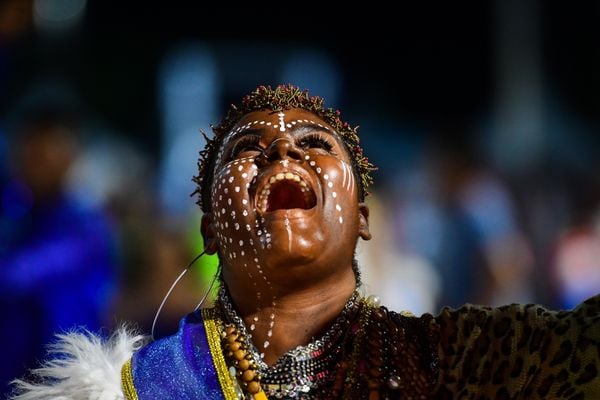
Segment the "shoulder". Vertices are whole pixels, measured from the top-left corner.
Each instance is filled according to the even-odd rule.
[[[558,337],[584,333],[590,331],[596,331],[600,323],[600,294],[587,300],[572,310],[563,310],[555,311],[538,304],[513,304],[494,308],[467,304],[458,309],[445,308],[434,318],[441,331],[442,338],[452,342],[457,332],[461,332],[463,338],[473,335],[487,334],[496,339],[521,332],[527,335],[528,332],[542,331],[546,334],[552,334]]]
[[[171,399],[222,398],[221,388],[223,384],[222,380],[225,375],[229,379],[229,373],[224,361],[220,343],[221,338],[218,326],[219,321],[213,309],[204,309],[187,315],[181,322],[177,333],[150,343],[136,351],[131,360],[125,367],[122,376],[124,389],[128,399]]]
[[[440,384],[445,387],[439,389],[456,394],[462,391],[492,394],[499,397],[506,394],[513,397],[520,393],[528,398],[563,398],[569,393],[579,393],[592,396],[600,396],[600,378],[598,367],[600,361],[600,295],[586,301],[573,310],[552,311],[542,306],[533,304],[520,305],[514,304],[496,308],[468,305],[455,310],[446,308],[435,319],[439,329]]]
[[[57,341],[49,347],[51,359],[42,364],[40,368],[31,371],[32,380],[17,380],[13,382],[15,389],[12,400],[48,399],[79,400],[95,399],[120,400],[124,398],[121,388],[121,368],[134,352],[142,346],[146,339],[124,327],[119,329],[108,339],[103,339],[96,335],[89,332],[74,332],[57,335]]]

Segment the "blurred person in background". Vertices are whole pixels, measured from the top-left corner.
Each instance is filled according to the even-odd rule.
[[[116,270],[111,223],[103,211],[84,203],[64,189],[65,178],[78,151],[78,136],[81,124],[80,115],[68,100],[40,94],[38,98],[29,101],[18,114],[10,129],[10,164],[8,176],[0,188],[0,307],[3,313],[0,334],[0,393],[7,393],[9,381],[22,374],[44,356],[45,348],[55,333],[80,327],[97,332],[105,324],[116,281]]]
[[[555,240],[553,248],[550,273],[553,287],[558,304],[562,308],[571,309],[597,291],[600,287],[600,186],[597,182],[597,176],[591,173],[586,182],[573,180],[579,184],[570,191],[573,201],[571,220],[564,232]],[[591,171],[597,171],[597,166]]]

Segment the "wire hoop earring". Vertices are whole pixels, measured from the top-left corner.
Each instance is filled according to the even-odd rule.
[[[173,283],[167,292],[162,301],[155,315],[152,325],[151,332],[151,337],[154,341],[154,332],[156,323],[161,312],[168,298],[176,286],[183,277],[194,263],[202,256],[207,252],[203,251],[191,261],[183,271],[179,275]],[[213,281],[214,284],[214,278]],[[211,285],[212,288],[212,282]]]
[[[221,264],[219,263],[217,270],[214,275],[210,285],[197,305],[194,310],[194,312],[198,310],[203,304],[208,296],[211,292],[216,281],[218,276],[220,275],[221,269]]]

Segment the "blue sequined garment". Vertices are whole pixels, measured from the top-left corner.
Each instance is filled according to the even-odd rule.
[[[190,314],[181,321],[179,330],[175,335],[153,342],[136,352],[132,358],[130,364],[125,366],[123,372],[123,387],[128,400],[165,399],[195,400],[202,399],[220,400],[232,398],[232,388],[220,348],[219,336],[210,310],[204,310],[204,319],[200,311]]]

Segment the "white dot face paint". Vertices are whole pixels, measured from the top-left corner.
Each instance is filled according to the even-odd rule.
[[[267,339],[272,335],[275,322],[276,301],[270,280],[273,266],[266,262],[269,252],[287,250],[289,254],[295,251],[295,243],[299,241],[297,217],[283,218],[279,229],[268,219],[257,217],[256,190],[256,183],[264,181],[264,158],[260,158],[260,163],[253,162],[261,150],[249,145],[250,151],[242,150],[236,158],[227,162],[222,161],[225,156],[232,157],[232,144],[243,136],[245,130],[251,130],[254,136],[257,132],[263,138],[268,134],[271,141],[279,135],[288,135],[300,125],[313,124],[313,130],[322,130],[325,137],[331,137],[330,128],[317,118],[297,118],[303,113],[284,111],[276,114],[259,112],[251,114],[223,138],[224,147],[218,151],[215,161],[215,182],[217,186],[212,188],[211,199],[217,212],[215,217],[220,254],[225,258],[224,268],[237,268],[246,275],[256,290],[258,308],[261,304],[274,310],[269,319],[269,330],[266,334]],[[349,194],[353,193],[351,169],[346,170],[346,163],[336,154],[346,154],[334,137],[336,152],[329,153],[324,147],[305,148],[302,158],[281,158],[276,161],[279,171],[285,175],[294,168],[305,168],[310,188],[319,192],[321,207],[328,207],[333,222],[337,221],[342,224],[349,214]],[[258,143],[263,150],[270,143],[264,140]],[[335,234],[345,229],[336,223]],[[263,348],[270,346],[267,340],[263,342]],[[323,226],[334,226],[330,223]],[[232,138],[230,146],[228,138]]]

